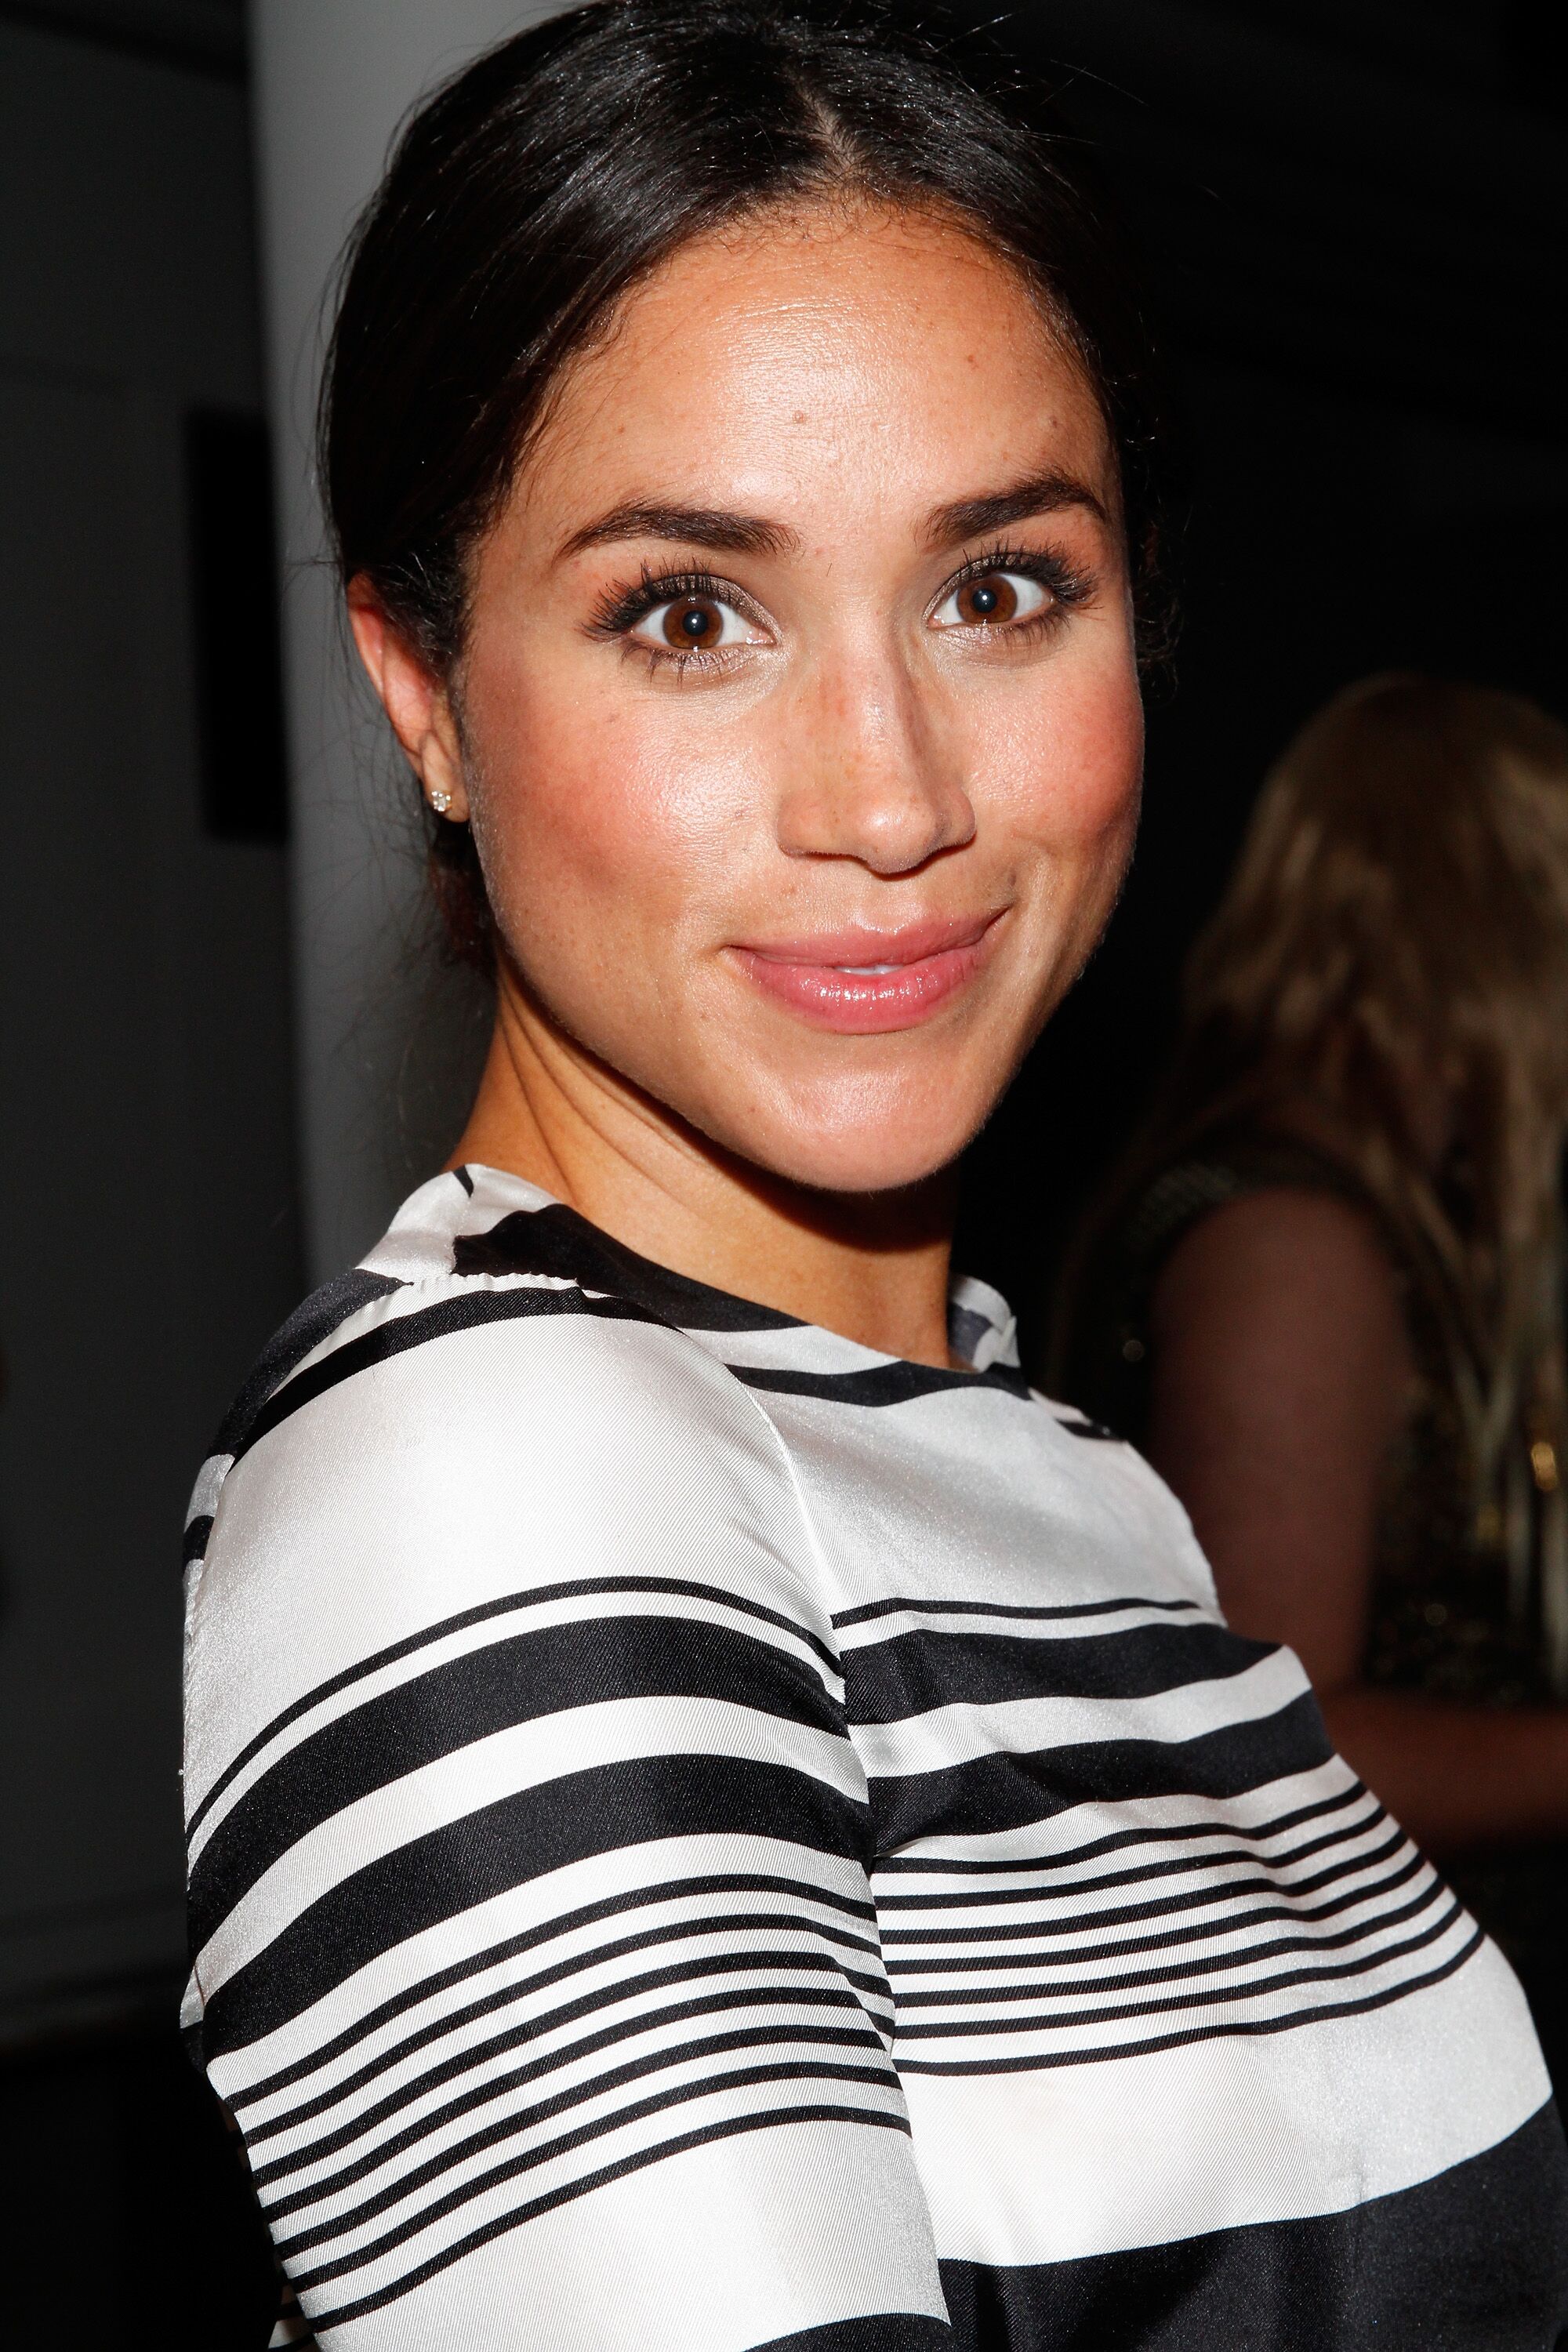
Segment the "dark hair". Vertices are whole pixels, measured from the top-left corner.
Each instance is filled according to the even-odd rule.
[[[562,367],[633,285],[691,236],[760,208],[836,189],[956,213],[1026,275],[1077,352],[1116,441],[1143,653],[1159,658],[1171,631],[1161,531],[1168,429],[1133,274],[1040,89],[984,35],[921,32],[874,0],[596,0],[505,41],[458,74],[414,113],[350,245],[322,395],[320,467],[342,578],[366,575],[392,620],[439,673],[449,674],[463,647],[470,553],[506,496],[519,456]],[[436,819],[431,873],[457,952],[482,965],[489,961],[489,912],[468,827]]]

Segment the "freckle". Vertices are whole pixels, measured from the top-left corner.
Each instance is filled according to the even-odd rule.
[[[808,421],[807,412],[795,412],[793,420],[796,425],[803,425]]]

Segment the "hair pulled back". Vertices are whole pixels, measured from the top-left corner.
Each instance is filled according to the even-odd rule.
[[[1048,116],[1047,95],[981,35],[925,34],[872,0],[596,0],[509,39],[466,68],[414,112],[350,244],[319,419],[321,475],[341,577],[367,579],[391,621],[439,676],[451,676],[463,652],[471,552],[500,508],[559,373],[638,281],[689,238],[774,205],[837,194],[954,215],[1022,271],[1082,366],[1115,442],[1145,657],[1163,652],[1171,618],[1160,564],[1165,424],[1155,369],[1127,260]],[[484,966],[490,955],[489,908],[468,827],[436,818],[431,874],[456,951]]]

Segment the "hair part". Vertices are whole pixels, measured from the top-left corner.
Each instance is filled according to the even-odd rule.
[[[721,0],[695,14],[678,0],[596,0],[505,41],[459,73],[413,114],[347,249],[319,418],[320,470],[341,578],[367,581],[390,621],[437,676],[455,681],[465,641],[474,550],[500,509],[566,365],[608,327],[630,293],[688,241],[771,210],[839,197],[934,214],[960,225],[1018,270],[1086,374],[1116,450],[1142,653],[1149,664],[1168,655],[1174,616],[1165,559],[1171,431],[1160,377],[1127,254],[1086,183],[1083,158],[1050,121],[1047,95],[980,33],[936,37],[915,28],[884,0]],[[455,952],[484,967],[493,952],[490,915],[470,829],[435,818],[430,871]]]

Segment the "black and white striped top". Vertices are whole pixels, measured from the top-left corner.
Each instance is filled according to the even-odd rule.
[[[1542,2059],[1509,1969],[1329,1743],[1295,1658],[1228,1633],[1184,1514],[1139,1456],[1025,1386],[999,1299],[960,1283],[953,1336],[972,1374],[915,1367],[665,1272],[520,1181],[476,1168],[426,1184],[361,1268],[317,1294],[264,1358],[200,1477],[188,1540],[186,1780],[194,1971],[187,2014],[211,2081],[237,2119],[289,2288],[275,2343],[474,2352],[945,2352],[1272,2347],[1545,2352],[1568,2325],[1568,2184]]]

